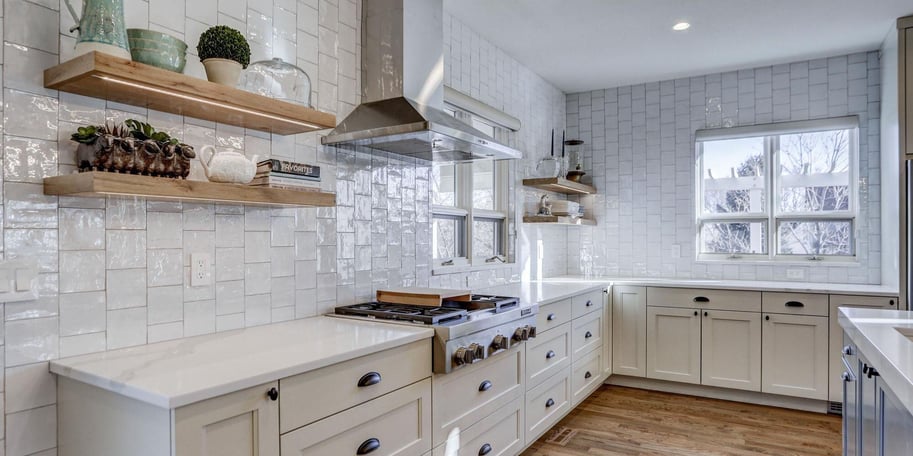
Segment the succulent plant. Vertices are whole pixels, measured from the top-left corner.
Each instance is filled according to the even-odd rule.
[[[71,134],[71,139],[77,142],[84,144],[92,144],[98,139],[99,135],[98,128],[94,126],[88,126],[84,127],[79,127],[76,133]]]
[[[133,119],[129,119],[125,121],[126,126],[130,129],[130,135],[140,141],[151,140],[161,143],[176,145],[180,143],[178,140],[171,137],[168,133],[160,131],[156,131],[152,125]]]
[[[220,58],[233,60],[241,64],[243,68],[246,68],[250,62],[250,47],[247,41],[240,32],[230,27],[222,25],[218,25],[210,28],[201,35],[197,47],[198,55],[201,61],[211,58]]]

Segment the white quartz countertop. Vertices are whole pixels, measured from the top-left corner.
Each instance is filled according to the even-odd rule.
[[[569,275],[543,279],[544,282],[555,283],[591,283],[605,285],[625,285],[688,288],[701,288],[743,290],[750,290],[839,294],[882,296],[889,297],[898,295],[898,288],[879,285],[824,283],[767,281],[726,280],[697,280],[653,278],[629,278],[589,277]]]
[[[315,317],[305,319],[189,338],[50,361],[50,371],[58,375],[76,380],[163,408],[174,408],[262,384],[427,338],[433,337],[433,329],[328,317]]]
[[[592,281],[562,282],[541,281],[525,282],[519,282],[496,286],[474,291],[489,294],[504,296],[519,297],[522,304],[537,304],[541,305],[565,299],[574,296],[606,287],[611,282],[594,280]]]
[[[841,326],[857,347],[858,353],[865,357],[868,362],[875,367],[888,386],[897,396],[909,412],[913,415],[913,312],[858,308],[841,308],[838,320]],[[901,331],[907,332],[905,336]]]

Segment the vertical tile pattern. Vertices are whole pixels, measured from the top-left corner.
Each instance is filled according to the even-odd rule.
[[[580,236],[568,236],[568,272],[624,277],[766,280],[786,281],[786,268],[760,264],[727,264],[696,261],[694,214],[695,182],[694,134],[695,130],[854,115],[859,116],[859,212],[857,227],[857,263],[849,265],[821,264],[802,266],[807,280],[818,282],[880,284],[880,219],[879,122],[880,64],[877,51],[814,60],[566,95],[568,133],[587,142],[583,168],[591,171],[600,194],[583,198],[599,224],[573,232]],[[675,245],[680,247],[681,257],[674,257]]]
[[[483,286],[519,277],[520,266],[469,274],[431,276],[430,167],[407,160],[320,147],[320,132],[285,137],[44,89],[39,83],[43,69],[74,56],[69,14],[54,1],[9,0],[5,3],[4,44],[0,59],[2,75],[2,202],[0,212],[4,256],[39,258],[39,300],[5,304],[1,341],[0,371],[16,400],[0,407],[0,455],[54,454],[56,443],[56,405],[47,360],[317,315],[339,305],[369,299],[377,288],[388,286]],[[56,198],[42,195],[41,178],[75,171],[75,145],[68,137],[78,126],[131,119],[143,120],[198,148],[206,144],[238,150],[250,156],[273,157],[319,164],[323,170],[322,189],[338,193],[338,208],[269,209],[229,205],[156,202],[132,198]],[[186,75],[206,77],[195,50],[199,34],[219,23],[237,28],[251,41],[254,60],[276,56],[297,64],[312,77],[312,104],[343,119],[360,101],[360,0],[124,0],[128,27],[158,29],[189,43]],[[521,119],[524,127],[508,141],[528,154],[516,170],[529,169],[546,150],[544,132],[564,126],[565,95],[460,23],[445,15],[445,61],[447,83]],[[545,241],[564,235],[565,229],[524,229],[515,239],[547,245],[538,252],[549,257],[543,274],[564,273],[564,242]],[[213,260],[211,280],[203,286],[190,287],[189,256],[206,253]],[[202,178],[202,168],[195,162],[190,178]],[[530,248],[520,246],[520,265]]]

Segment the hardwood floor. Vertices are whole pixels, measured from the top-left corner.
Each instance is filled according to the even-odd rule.
[[[632,455],[695,456],[722,455],[840,455],[842,447],[840,417],[800,411],[612,386],[603,386],[520,456]],[[555,437],[563,428],[570,428],[564,435],[575,432],[564,446],[546,441]]]

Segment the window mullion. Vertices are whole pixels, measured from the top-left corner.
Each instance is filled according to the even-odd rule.
[[[765,150],[767,162],[769,165],[769,170],[767,174],[768,216],[768,227],[767,231],[768,235],[768,257],[772,258],[776,256],[776,250],[778,241],[779,231],[776,221],[780,205],[779,176],[779,138],[776,136],[769,136],[765,138]]]

